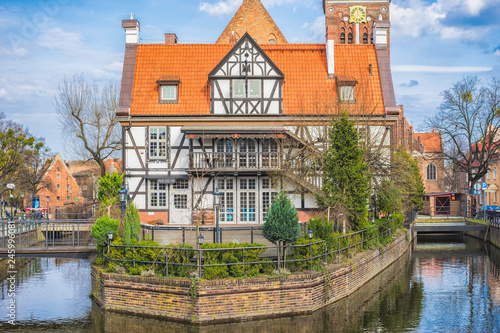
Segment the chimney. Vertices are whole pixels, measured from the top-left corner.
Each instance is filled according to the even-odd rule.
[[[122,20],[122,27],[124,28],[126,37],[126,44],[138,44],[139,40],[139,36],[140,26],[138,21],[134,19],[133,14],[131,14],[129,20]]]
[[[437,133],[437,129],[435,128],[433,128],[432,133]]]
[[[380,21],[376,21],[374,26],[375,28],[375,33],[374,31],[375,39],[375,43],[376,47],[383,46],[388,47],[388,34],[390,26],[390,22],[387,20],[378,20]]]
[[[235,44],[236,42],[236,38],[235,33],[233,30],[230,37],[230,44]]]
[[[177,44],[177,37],[175,33],[165,33],[165,44]]]
[[[335,60],[334,55],[334,46],[335,30],[333,25],[328,25],[327,27],[326,38],[326,52],[327,62],[328,78],[330,79],[334,79],[335,75],[334,60]]]

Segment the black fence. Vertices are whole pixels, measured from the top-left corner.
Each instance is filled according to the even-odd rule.
[[[360,231],[336,237],[328,241],[322,240],[299,245],[293,245],[287,246],[285,255],[281,252],[283,248],[278,246],[239,247],[221,248],[207,248],[173,247],[169,246],[157,247],[106,244],[103,248],[103,257],[110,262],[126,266],[132,269],[139,265],[151,265],[155,272],[167,276],[176,274],[171,274],[172,271],[178,272],[197,271],[200,277],[204,276],[204,272],[214,267],[229,267],[236,266],[241,267],[243,272],[258,265],[270,265],[279,272],[281,265],[297,263],[308,264],[311,271],[314,264],[331,262],[335,260],[340,263],[341,258],[348,258],[367,249],[378,240],[390,235],[394,235],[402,226],[396,218]],[[252,251],[257,251],[262,254],[248,261],[248,254]],[[220,258],[235,258],[235,252],[242,262],[234,262],[235,260],[224,261]],[[214,264],[214,254],[219,258]],[[293,255],[298,253],[303,253],[298,257]],[[144,260],[145,256],[154,260]],[[212,260],[205,260],[208,256]],[[225,252],[231,255],[225,256]]]

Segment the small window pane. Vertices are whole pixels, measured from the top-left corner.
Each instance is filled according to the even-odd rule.
[[[245,97],[244,85],[244,81],[242,80],[234,80],[233,83],[233,97]]]
[[[340,89],[341,101],[344,102],[354,102],[354,86],[341,86]]]
[[[253,98],[262,96],[261,95],[261,84],[260,80],[250,80],[249,83],[249,97],[253,97]]]
[[[165,85],[161,86],[161,93],[162,91],[161,98],[163,100],[176,100],[176,92],[177,86],[175,85]]]

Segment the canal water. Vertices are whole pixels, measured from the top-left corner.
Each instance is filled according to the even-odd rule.
[[[90,300],[90,262],[84,259],[38,258],[18,263],[15,287],[15,327],[7,323],[10,303],[9,291],[10,283],[5,278],[0,284],[0,331],[5,332],[212,332],[425,332],[500,332],[500,249],[486,246],[479,240],[458,236],[438,241],[434,238],[423,238],[419,236],[413,250],[392,265],[351,296],[309,315],[230,324],[212,325],[201,327],[146,318],[104,312]]]

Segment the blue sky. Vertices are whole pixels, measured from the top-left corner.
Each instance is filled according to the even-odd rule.
[[[70,147],[64,147],[61,130],[53,104],[58,84],[66,77],[82,73],[91,81],[121,80],[125,36],[120,22],[132,13],[141,23],[141,43],[163,42],[165,32],[176,32],[180,43],[211,43],[216,40],[243,0],[145,0],[141,1],[119,0],[35,0],[31,1],[1,0],[0,7],[0,109],[8,118],[28,126],[34,135],[46,138],[48,145],[67,159],[77,158],[69,154]],[[467,75],[476,75],[485,81],[500,74],[500,0],[393,0],[391,6],[391,58],[397,102],[404,105],[407,118],[418,129],[423,120],[435,113],[441,101],[440,92]],[[321,0],[261,0],[289,42],[324,42],[325,26]]]

